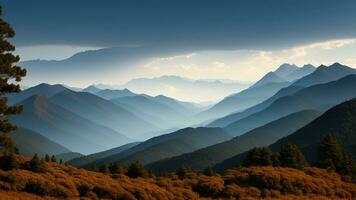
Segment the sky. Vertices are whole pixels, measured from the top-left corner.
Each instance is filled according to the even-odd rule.
[[[240,1],[230,0],[220,1],[198,0],[145,0],[107,0],[103,1],[93,0],[55,0],[51,1],[41,0],[0,0],[3,10],[3,17],[12,24],[17,33],[13,41],[17,48],[16,53],[20,54],[22,61],[39,59],[44,60],[56,60],[60,62],[38,62],[24,63],[30,72],[24,84],[32,85],[40,82],[61,83],[81,87],[95,83],[122,84],[133,78],[148,77],[156,77],[164,75],[175,75],[195,79],[228,79],[251,82],[255,81],[269,71],[273,70],[283,63],[302,65],[311,63],[316,66],[338,62],[354,67],[356,66],[356,1],[350,0],[340,1],[326,0],[273,0],[269,1],[261,0]]]

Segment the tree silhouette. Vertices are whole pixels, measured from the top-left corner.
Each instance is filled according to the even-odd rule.
[[[43,161],[40,160],[37,154],[35,154],[29,163],[29,167],[31,171],[36,172],[42,172],[43,170]]]
[[[99,168],[99,172],[106,174],[109,174],[110,172],[110,170],[108,164],[104,164],[100,166],[102,167]]]
[[[50,162],[51,160],[50,156],[47,154],[45,156],[45,160],[46,162]]]
[[[19,56],[16,56],[11,53],[16,49],[8,40],[15,36],[15,32],[7,22],[2,19],[2,8],[0,5],[0,134],[0,145],[2,149],[7,151],[16,152],[15,144],[9,135],[12,131],[16,129],[14,125],[10,123],[9,118],[10,115],[17,114],[22,111],[22,106],[9,106],[8,103],[7,94],[20,92],[20,86],[15,82],[20,82],[22,77],[26,76],[26,70],[22,69],[21,67],[16,65],[20,60]]]
[[[120,163],[119,161],[116,161],[110,165],[110,172],[113,174],[123,174],[125,172],[124,168]]]
[[[182,179],[186,178],[188,173],[190,170],[185,164],[182,164],[179,169],[178,169],[176,173],[179,178]]]
[[[207,166],[204,170],[203,173],[204,175],[209,176],[213,176],[215,173],[211,166]]]
[[[273,165],[273,163],[272,159],[273,153],[269,147],[256,147],[251,150],[248,153],[242,164],[244,167],[255,166],[269,166]]]
[[[307,163],[305,159],[303,154],[297,146],[293,144],[287,144],[286,146],[282,147],[279,153],[280,154],[279,158],[281,166],[284,167],[288,167],[298,169],[303,169],[304,167]]]
[[[6,171],[8,170],[17,169],[19,168],[19,165],[14,154],[15,153],[8,152],[10,153],[6,153],[0,157],[0,169],[2,169]]]
[[[138,161],[134,161],[136,162],[131,163],[128,167],[126,174],[128,176],[131,178],[135,178],[142,177],[146,178],[147,176],[147,172],[143,165]]]

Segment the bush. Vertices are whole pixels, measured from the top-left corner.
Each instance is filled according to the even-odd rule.
[[[269,166],[273,165],[272,157],[273,153],[269,147],[256,147],[251,150],[248,153],[242,164],[244,167],[257,166]]]
[[[17,162],[15,155],[12,153],[6,153],[6,154],[0,157],[0,168],[6,171],[14,169],[18,169],[19,168],[19,164]]]
[[[25,192],[31,193],[39,195],[46,195],[46,186],[40,182],[35,181],[31,180],[30,181],[26,183],[26,185],[24,189]]]
[[[303,169],[307,164],[303,154],[297,146],[293,144],[289,144],[283,147],[282,147],[279,153],[280,155],[279,157],[280,163],[282,167],[288,167],[298,169]]]

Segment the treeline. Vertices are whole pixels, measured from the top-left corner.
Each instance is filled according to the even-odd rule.
[[[318,155],[318,159],[312,163],[308,163],[300,149],[296,145],[292,144],[288,144],[281,148],[279,152],[274,152],[268,147],[258,147],[254,148],[248,152],[242,164],[243,167],[258,166],[263,166],[286,167],[293,168],[301,170],[307,166],[312,166],[327,169],[331,171],[334,171],[342,175],[352,176],[355,180],[356,176],[356,164],[352,160],[349,155],[345,152],[335,138],[329,133],[323,140],[319,146]]]

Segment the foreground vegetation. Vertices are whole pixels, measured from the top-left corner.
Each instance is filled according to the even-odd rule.
[[[267,166],[251,167],[227,170],[221,175],[214,175],[210,173],[199,174],[194,172],[184,171],[173,173],[158,177],[152,176],[131,178],[123,174],[94,172],[76,168],[72,166],[49,161],[42,161],[37,158],[32,159],[20,156],[14,156],[16,165],[6,169],[0,169],[0,199],[53,199],[57,198],[66,199],[80,198],[95,199],[173,199],[229,198],[244,199],[269,198],[296,199],[327,199],[332,198],[349,199],[356,198],[356,186],[348,176],[343,177],[336,173],[322,169],[311,167],[307,167],[302,170],[288,168]]]

